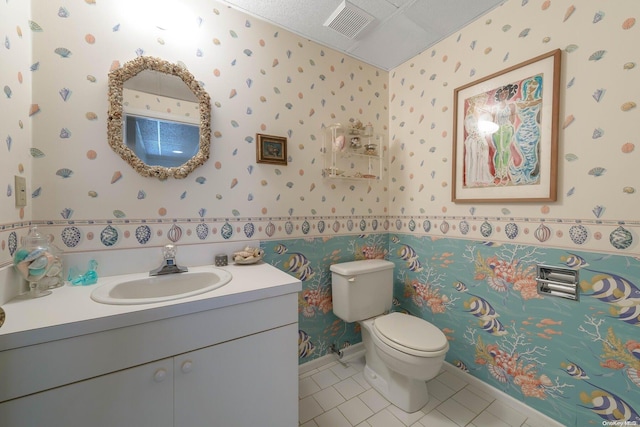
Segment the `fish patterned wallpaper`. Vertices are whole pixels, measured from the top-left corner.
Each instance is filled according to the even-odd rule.
[[[389,244],[388,235],[384,234],[363,234],[355,236],[337,236],[297,239],[263,241],[261,245],[265,252],[265,261],[301,280],[304,288],[299,295],[299,335],[298,342],[300,363],[304,363],[329,353],[331,346],[342,349],[361,341],[359,324],[355,323],[345,323],[333,314],[332,308],[330,264],[365,259],[383,259],[387,257]]]
[[[640,342],[637,331],[640,326],[640,259],[635,257],[495,242],[440,238],[426,235],[390,233],[267,241],[262,243],[266,262],[302,280],[303,290],[299,296],[299,323],[298,354],[301,364],[328,353],[331,346],[342,349],[361,341],[358,323],[344,323],[332,313],[330,264],[357,259],[387,258],[395,264],[393,301],[389,310],[403,312],[426,319],[444,332],[451,345],[446,360],[456,367],[504,392],[567,426],[601,425],[603,421],[640,421]],[[580,301],[538,295],[535,279],[537,263],[578,269]]]
[[[449,341],[448,362],[560,422],[568,426],[602,425],[604,421],[640,422],[640,343],[638,332],[640,325],[640,260],[636,257],[586,252],[536,246],[437,238],[404,234],[391,234],[388,257],[395,265],[394,310],[406,312],[425,319],[443,330]],[[536,263],[578,268],[581,295],[579,302],[537,294],[536,289]]]

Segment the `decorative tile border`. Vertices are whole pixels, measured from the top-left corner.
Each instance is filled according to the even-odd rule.
[[[398,232],[420,234],[442,237],[484,240],[492,244],[507,243],[535,245],[571,249],[624,254],[638,254],[638,230],[640,230],[640,221],[540,219],[536,218],[469,217],[425,216],[406,217],[402,216],[391,216],[387,218],[390,223],[389,233]]]
[[[638,254],[638,233],[640,221],[539,219],[531,218],[419,216],[325,216],[327,217],[205,218],[90,220],[76,221],[65,220],[24,222],[0,225],[0,265],[9,264],[22,236],[26,235],[31,225],[38,225],[42,233],[54,235],[54,243],[66,252],[80,252],[98,250],[161,246],[169,242],[180,244],[195,244],[256,239],[269,240],[385,232],[394,233],[410,233],[427,236],[484,240],[492,244],[511,243],[585,250],[609,253]]]
[[[37,225],[42,233],[54,235],[54,243],[66,252],[79,252],[97,250],[134,248],[152,246],[161,246],[169,242],[180,244],[191,244],[251,240],[259,239],[263,240],[289,238],[317,237],[359,233],[386,232],[389,226],[385,218],[373,216],[347,217],[278,217],[256,218],[179,218],[168,220],[146,219],[133,220],[43,221],[37,221],[6,226],[0,232],[1,250],[5,253],[3,257],[11,257],[16,245],[9,247],[6,243],[9,239],[17,241],[26,234],[31,225]]]

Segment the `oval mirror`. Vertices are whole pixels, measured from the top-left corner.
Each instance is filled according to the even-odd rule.
[[[163,180],[169,178],[184,178],[209,158],[210,148],[210,97],[201,85],[185,67],[156,58],[141,56],[110,72],[108,94],[109,107],[108,116],[108,139],[110,147],[143,176],[155,177]]]

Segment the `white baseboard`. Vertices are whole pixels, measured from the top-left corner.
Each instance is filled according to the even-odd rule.
[[[534,426],[540,426],[563,427],[564,425],[507,394],[466,372],[445,361],[443,369],[455,375],[463,381],[473,386],[484,393],[504,403],[528,418],[527,424]]]
[[[310,371],[339,361],[344,362],[360,357],[364,356],[365,350],[363,343],[361,342],[345,348],[341,352],[343,357],[339,357],[338,354],[330,353],[300,365],[299,366],[299,376]]]

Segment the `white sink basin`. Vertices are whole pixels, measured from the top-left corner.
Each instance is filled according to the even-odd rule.
[[[196,267],[187,272],[155,276],[151,276],[147,273],[124,275],[109,281],[95,289],[91,294],[91,298],[97,302],[105,304],[125,305],[130,304],[148,304],[184,298],[207,292],[221,287],[230,282],[232,275],[228,271],[213,267]]]

